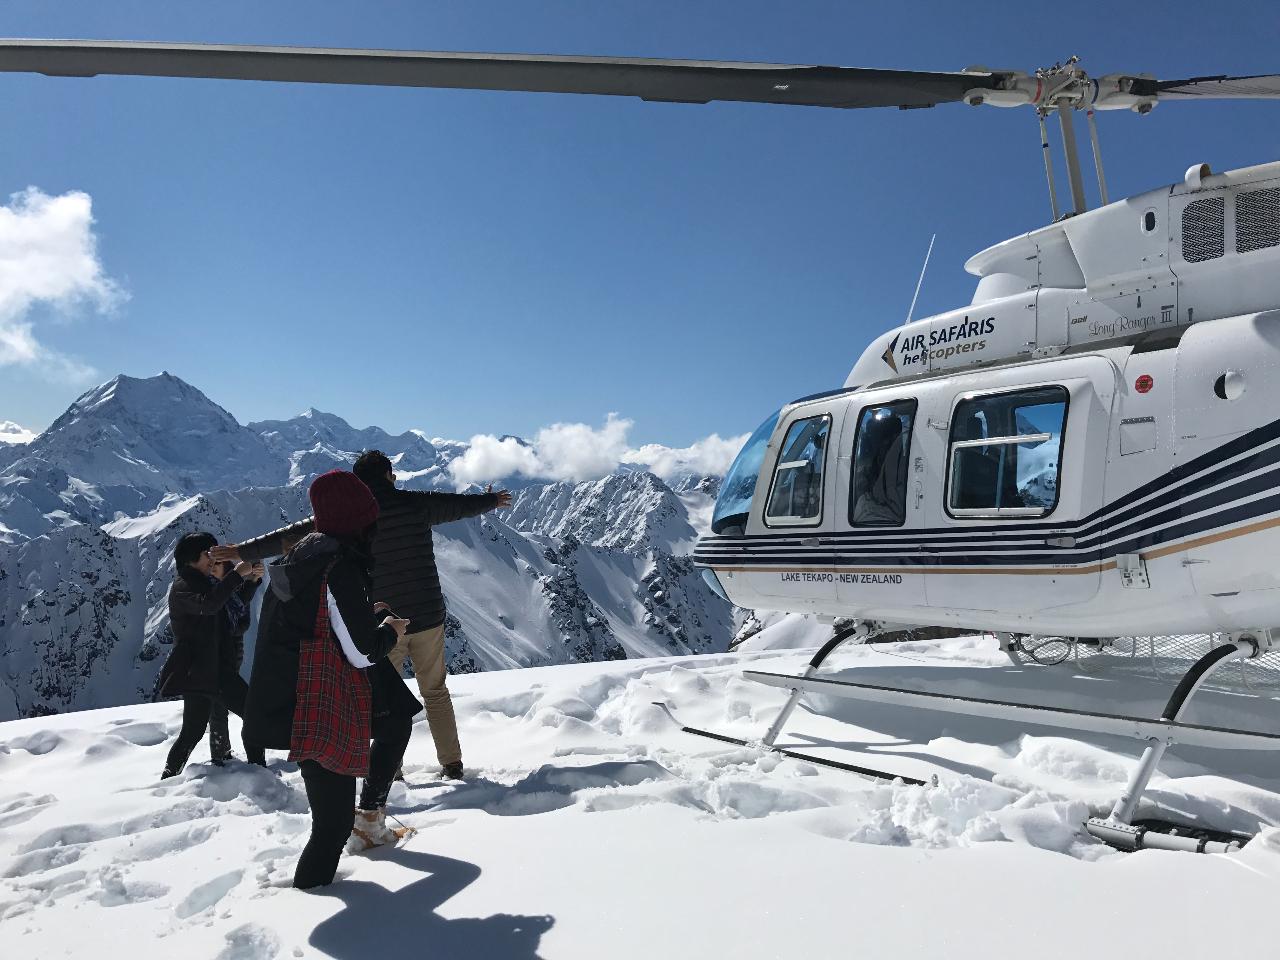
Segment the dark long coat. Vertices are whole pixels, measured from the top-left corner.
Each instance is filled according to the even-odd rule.
[[[375,665],[367,670],[372,689],[374,719],[391,714],[410,718],[423,709],[386,658],[398,640],[391,627],[379,625],[384,615],[374,614],[370,592],[372,559],[357,544],[315,532],[299,542],[289,554],[270,565],[270,586],[263,600],[244,720],[246,736],[270,749],[288,750],[291,742],[302,641],[314,633],[321,596],[321,585],[325,580],[356,648]],[[341,650],[336,635],[330,639]]]
[[[232,597],[238,595],[247,608],[259,584],[255,581],[247,581],[232,571],[220,581],[215,581],[189,566],[184,566],[178,573],[169,591],[168,603],[174,646],[159,675],[158,695],[163,698],[190,695],[217,697],[231,676],[238,675],[234,631],[226,608]]]

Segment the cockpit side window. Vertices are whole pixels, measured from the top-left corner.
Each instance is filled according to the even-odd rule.
[[[772,436],[780,416],[780,410],[767,418],[751,435],[735,459],[723,481],[713,514],[712,531],[718,535],[725,535],[735,528],[740,531],[745,529],[749,515],[758,477],[764,462],[768,441]]]
[[[850,500],[850,524],[854,526],[902,526],[905,522],[909,456],[913,423],[917,407],[916,399],[909,399],[863,408],[859,417],[854,447]]]
[[[768,526],[793,526],[816,525],[822,521],[822,486],[826,448],[831,418],[825,415],[795,421],[789,426],[780,451],[764,519]]]

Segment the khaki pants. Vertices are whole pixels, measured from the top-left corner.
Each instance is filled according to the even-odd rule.
[[[453,706],[446,684],[446,672],[444,654],[444,624],[419,632],[406,634],[389,655],[392,665],[401,672],[406,655],[410,658],[426,711],[428,723],[440,765],[460,763],[462,758]]]

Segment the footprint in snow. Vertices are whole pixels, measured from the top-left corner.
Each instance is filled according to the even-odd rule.
[[[118,867],[111,866],[100,869],[96,893],[93,897],[105,908],[144,902],[165,896],[170,890],[165,884],[142,881],[129,881],[126,874]]]
[[[10,827],[27,821],[38,815],[50,806],[57,802],[57,798],[51,794],[36,796],[26,793],[19,793],[0,805],[0,829]]]
[[[2,876],[7,879],[25,877],[70,865],[80,859],[82,852],[80,845],[69,847],[55,847],[39,850],[15,858]]]
[[[34,756],[43,756],[53,751],[63,742],[63,738],[57,733],[50,731],[41,731],[24,737],[19,737],[8,741],[7,746],[12,749],[25,751]]]
[[[226,934],[227,946],[217,955],[216,960],[270,960],[280,954],[281,946],[278,937],[270,929],[254,924],[244,924]]]
[[[193,889],[175,909],[175,914],[181,919],[186,919],[215,906],[240,883],[243,876],[243,870],[235,870],[219,876]]]

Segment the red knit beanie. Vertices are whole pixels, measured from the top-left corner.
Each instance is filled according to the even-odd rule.
[[[340,470],[333,470],[316,478],[308,490],[315,518],[315,529],[322,533],[339,536],[359,534],[378,519],[379,511],[378,504],[369,488],[353,473]]]

